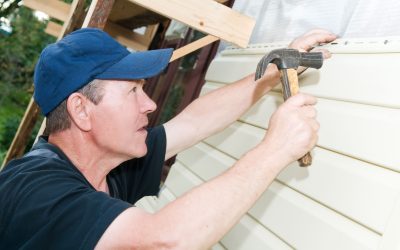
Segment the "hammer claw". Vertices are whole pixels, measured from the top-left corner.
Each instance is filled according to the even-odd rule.
[[[265,71],[266,65],[265,67],[265,62],[266,54],[260,61],[257,66],[256,72],[255,79],[256,80],[260,79],[263,75]]]
[[[257,66],[255,77],[255,81],[256,80],[260,79],[263,75],[269,63],[273,63],[276,64],[281,73],[281,81],[283,85],[283,92],[284,100],[288,99],[292,95],[298,94],[298,88],[297,67],[302,66],[316,68],[321,68],[323,61],[323,57],[321,52],[301,53],[297,50],[293,49],[278,49],[272,51],[261,59]],[[306,155],[299,159],[299,165],[303,167],[311,165],[312,159],[311,154],[307,153]]]

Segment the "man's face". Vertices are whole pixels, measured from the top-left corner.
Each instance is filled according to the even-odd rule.
[[[120,157],[125,160],[144,156],[147,152],[147,148],[145,142],[147,135],[146,128],[148,124],[148,119],[147,115],[156,109],[156,105],[147,95],[143,90],[144,80],[132,81],[110,80],[104,80],[103,88],[104,94],[102,99],[98,104],[93,106],[94,114],[92,118],[92,135],[97,144],[106,154],[111,153],[111,156]]]

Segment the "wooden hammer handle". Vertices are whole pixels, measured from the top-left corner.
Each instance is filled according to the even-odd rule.
[[[285,102],[289,97],[298,93],[299,91],[299,86],[298,81],[297,70],[295,69],[283,69],[279,72],[281,72],[281,79],[283,88],[282,89]],[[310,153],[311,152],[308,152],[302,157],[298,160],[300,166],[302,167],[306,167],[311,165],[312,161],[312,157]]]

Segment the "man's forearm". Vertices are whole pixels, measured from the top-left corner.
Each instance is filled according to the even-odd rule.
[[[236,120],[256,102],[268,91],[271,89],[267,84],[263,83],[263,84],[254,82],[254,75],[250,75],[238,81],[215,90],[205,95],[200,97],[188,106],[184,115],[190,116],[194,124],[199,126],[199,130],[202,131],[202,137],[207,136],[225,127],[229,124]]]
[[[174,233],[180,236],[183,241],[178,249],[208,249],[220,239],[243,215],[254,203],[261,195],[283,167],[288,164],[290,160],[279,152],[273,152],[262,144],[249,152],[232,167],[223,174],[206,183],[192,190],[168,205],[156,214],[154,215],[158,225],[168,225],[167,220],[174,223]]]
[[[271,76],[267,76],[255,82],[254,79],[254,74],[248,76],[238,81],[213,91],[205,95],[200,97],[194,101],[183,111],[175,118],[166,124],[167,136],[167,151],[170,150],[168,156],[172,156],[182,150],[223,129],[236,120],[242,115],[267,92],[276,84],[278,78],[273,72]]]

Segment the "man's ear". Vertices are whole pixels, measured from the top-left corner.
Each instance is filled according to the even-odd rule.
[[[80,93],[75,92],[68,97],[67,102],[67,110],[70,116],[72,122],[79,128],[84,131],[89,131],[91,128],[91,122],[90,117],[91,105],[92,103],[85,96]]]

